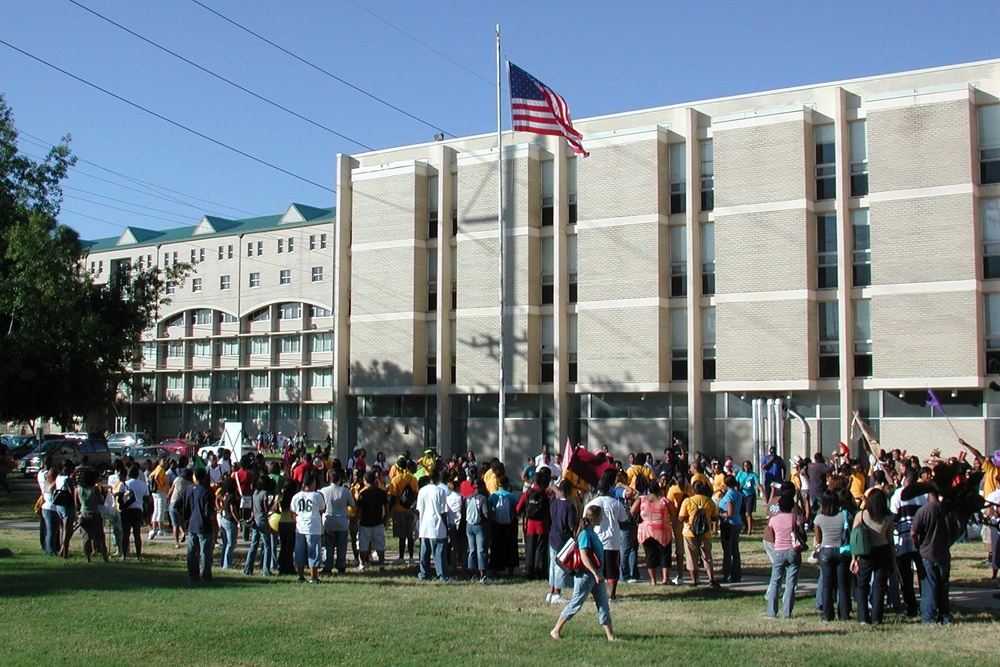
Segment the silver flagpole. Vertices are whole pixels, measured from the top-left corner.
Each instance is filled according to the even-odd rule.
[[[499,412],[498,457],[501,461],[505,461],[505,364],[504,360],[505,346],[505,328],[504,324],[505,308],[504,249],[505,244],[503,208],[502,109],[501,78],[502,74],[501,55],[500,24],[496,24],[497,117],[498,163],[498,179],[497,183],[498,209],[499,264],[500,328],[499,351],[500,360],[499,371]]]

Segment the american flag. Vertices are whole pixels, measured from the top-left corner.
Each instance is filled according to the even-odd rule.
[[[563,98],[537,79],[512,63],[508,63],[513,124],[513,130],[565,137],[573,151],[585,157],[589,155],[583,148],[582,135],[573,128],[568,106]]]

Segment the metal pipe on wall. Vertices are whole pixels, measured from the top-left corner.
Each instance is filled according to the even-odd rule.
[[[760,454],[764,437],[763,406],[763,399],[752,399],[752,413],[753,425],[756,433],[756,437],[754,441],[752,455],[754,470],[759,470],[761,461]]]
[[[810,428],[806,420],[797,412],[790,408],[786,409],[790,416],[798,420],[801,424],[803,428],[803,458],[808,460],[810,456]]]
[[[775,448],[776,454],[787,460],[785,449],[784,428],[784,417],[782,409],[783,403],[783,399],[779,397],[775,399],[773,408],[775,421]]]

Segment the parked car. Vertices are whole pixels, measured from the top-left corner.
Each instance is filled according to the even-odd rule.
[[[0,443],[7,446],[12,457],[15,461],[19,460],[34,450],[38,445],[38,439],[33,435],[21,435],[9,434],[0,436]]]
[[[137,446],[152,445],[153,439],[149,434],[140,432],[124,432],[122,433],[115,433],[108,437],[108,441],[109,447],[114,454],[119,454],[123,452],[128,448]]]
[[[173,456],[193,456],[197,447],[195,443],[177,438],[167,438],[156,446],[169,450]]]
[[[162,457],[170,457],[174,455],[170,450],[159,446],[146,446],[142,447],[132,447],[125,450],[124,455],[132,457],[137,462],[142,462],[146,460],[157,460]]]
[[[51,456],[55,465],[59,465],[65,460],[72,460],[76,465],[80,465],[84,456],[88,457],[89,464],[98,470],[102,475],[110,468],[111,456],[106,440],[94,438],[76,439],[63,438],[44,441],[30,453],[20,459],[18,467],[23,474],[34,474],[38,472],[47,458]]]

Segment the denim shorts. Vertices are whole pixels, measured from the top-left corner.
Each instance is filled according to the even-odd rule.
[[[323,565],[321,554],[322,535],[315,535],[311,534],[307,535],[296,533],[295,552],[295,566],[321,567]]]

